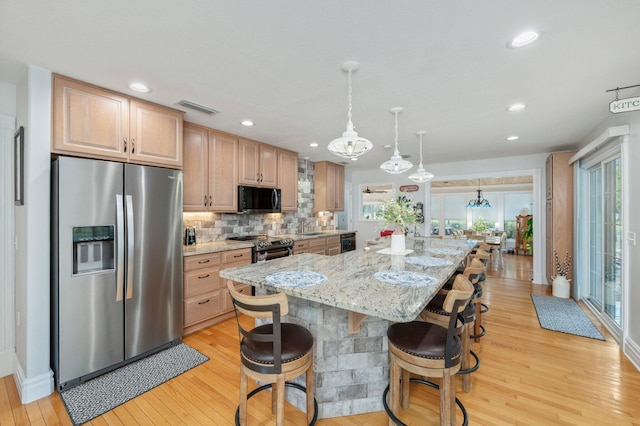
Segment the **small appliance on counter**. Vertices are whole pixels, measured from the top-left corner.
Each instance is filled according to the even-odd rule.
[[[186,226],[185,232],[184,245],[188,246],[195,245],[196,243],[196,228],[192,226],[188,226],[187,228]]]

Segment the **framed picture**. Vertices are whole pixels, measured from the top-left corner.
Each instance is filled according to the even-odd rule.
[[[14,136],[14,178],[15,200],[15,205],[24,205],[24,127],[22,125],[16,132]]]

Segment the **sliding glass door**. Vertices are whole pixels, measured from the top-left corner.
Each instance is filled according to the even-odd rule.
[[[622,283],[622,208],[621,160],[619,155],[593,166],[589,170],[589,293],[587,298],[594,308],[616,328],[621,329]]]

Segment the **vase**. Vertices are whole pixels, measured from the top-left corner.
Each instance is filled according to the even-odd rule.
[[[570,298],[570,280],[565,277],[567,276],[562,275],[558,275],[554,277],[552,284],[552,296],[560,298]]]
[[[391,253],[403,253],[405,250],[405,236],[400,228],[397,228],[391,236]]]

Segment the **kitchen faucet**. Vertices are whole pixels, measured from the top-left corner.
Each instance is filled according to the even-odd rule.
[[[300,233],[303,234],[305,233],[305,225],[307,221],[306,219],[302,218],[300,221]]]

